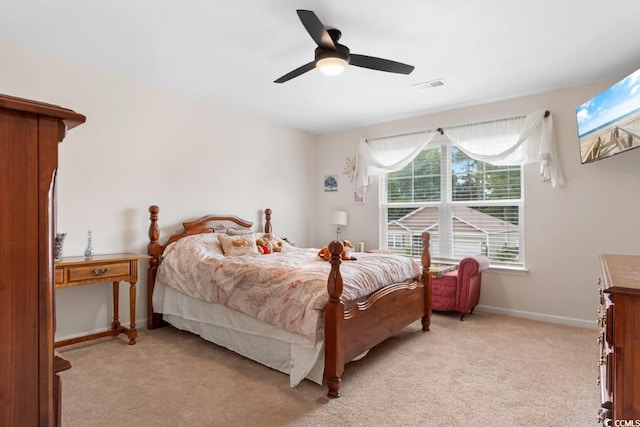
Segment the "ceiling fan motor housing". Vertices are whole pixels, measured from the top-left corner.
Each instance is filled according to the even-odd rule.
[[[350,50],[346,46],[336,43],[335,46],[335,50],[321,47],[317,47],[315,50],[315,60],[318,61],[324,58],[340,58],[349,63],[350,54]]]

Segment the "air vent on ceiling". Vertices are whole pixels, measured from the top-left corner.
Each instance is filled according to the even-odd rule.
[[[412,85],[414,88],[419,89],[428,89],[443,86],[447,83],[441,78],[417,84]]]

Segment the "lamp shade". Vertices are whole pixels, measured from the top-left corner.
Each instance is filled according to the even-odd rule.
[[[343,211],[334,211],[332,214],[331,219],[331,223],[335,225],[340,225],[345,226],[348,224],[347,219],[347,212]]]

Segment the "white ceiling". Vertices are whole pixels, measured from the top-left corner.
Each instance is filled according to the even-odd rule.
[[[590,83],[621,78],[640,67],[640,1],[634,0],[533,0],[398,0],[301,1],[289,0],[98,0],[0,0],[0,38],[136,79],[309,132],[319,134],[428,113]],[[298,18],[296,9],[312,9],[325,25],[342,30],[342,42],[354,53],[382,57],[416,66],[411,75],[392,74],[350,66],[341,76],[327,77],[314,70],[281,85],[272,81],[312,59],[315,45]],[[412,85],[441,78],[447,82],[446,86],[419,91]]]

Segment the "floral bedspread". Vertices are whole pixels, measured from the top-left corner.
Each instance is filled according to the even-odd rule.
[[[280,328],[305,337],[314,343],[323,339],[323,311],[328,299],[326,287],[331,264],[316,257],[318,250],[288,247],[285,252],[261,255],[224,256],[218,248],[217,236],[213,234],[201,234],[181,239],[166,249],[158,272],[158,279],[173,289],[200,300],[221,304]],[[344,283],[343,301],[355,301],[387,285],[412,280],[420,274],[420,267],[408,258],[390,255],[356,253],[357,261],[343,261],[340,268]]]

